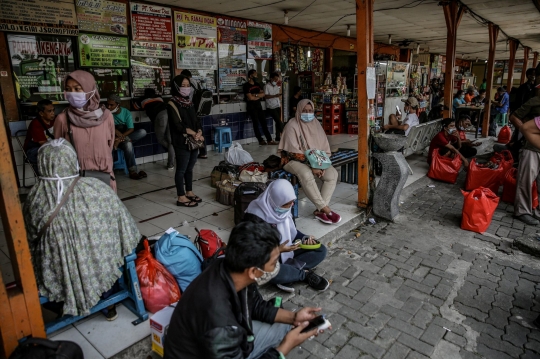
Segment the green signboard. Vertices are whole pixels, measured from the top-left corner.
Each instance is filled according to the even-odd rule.
[[[129,51],[128,38],[124,37],[90,34],[79,34],[78,40],[79,42],[79,51],[81,67],[121,68],[125,68],[129,67]]]

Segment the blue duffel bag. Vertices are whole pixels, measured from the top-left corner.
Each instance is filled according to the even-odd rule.
[[[180,234],[175,230],[171,228],[157,241],[154,247],[155,253],[155,257],[175,278],[183,293],[188,286],[201,272],[201,266],[203,259],[201,254],[187,236]]]

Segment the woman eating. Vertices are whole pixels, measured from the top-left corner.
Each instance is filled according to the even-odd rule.
[[[296,196],[293,186],[286,179],[277,179],[271,183],[265,191],[255,200],[250,203],[247,209],[243,221],[266,222],[276,227],[281,234],[280,251],[280,260],[281,264],[279,272],[270,282],[277,285],[282,290],[293,292],[292,283],[299,282],[305,282],[315,290],[324,291],[330,286],[327,280],[313,272],[314,268],[325,259],[327,251],[326,247],[318,242],[311,236],[305,235],[296,229],[291,212]],[[313,249],[302,249],[300,246],[313,247]]]
[[[295,117],[289,120],[284,129],[282,137],[277,152],[281,154],[283,169],[297,176],[307,197],[316,206],[315,217],[320,221],[327,224],[338,224],[341,220],[340,215],[332,211],[329,206],[334,191],[336,186],[338,174],[334,167],[331,166],[324,170],[311,168],[305,154],[306,150],[320,150],[325,152],[329,157],[331,154],[330,146],[324,131],[319,122],[315,117],[313,102],[307,99],[303,99],[298,104]],[[324,182],[319,191],[315,177],[316,177]]]
[[[54,137],[67,139],[74,146],[81,169],[87,172],[86,177],[96,177],[93,175],[89,175],[88,171],[94,171],[104,173],[103,177],[108,180],[112,189],[116,191],[116,182],[114,178],[112,152],[115,139],[115,129],[113,115],[105,106],[100,104],[100,97],[93,75],[85,71],[78,70],[71,73],[66,77],[64,95],[70,106],[56,117],[54,128]]]
[[[204,141],[201,123],[197,116],[192,100],[194,93],[194,89],[191,85],[188,77],[181,75],[174,77],[171,86],[172,98],[167,109],[171,136],[173,146],[176,157],[176,166],[175,181],[177,192],[177,206],[190,207],[195,207],[203,200],[194,194],[192,189],[193,177],[193,171],[199,152],[199,148],[190,149],[188,145],[189,137],[195,141]]]
[[[141,237],[135,222],[125,206],[111,188],[96,178],[80,178],[77,156],[72,146],[62,138],[45,143],[40,149],[38,155],[39,181],[31,190],[24,204],[23,212],[38,288],[41,295],[64,307],[58,311],[71,315],[87,315],[102,297],[112,294],[111,289],[122,274],[119,268],[124,262],[124,257],[134,250]],[[106,314],[108,320],[114,320],[117,316],[113,305]],[[56,209],[58,205],[60,209],[47,227],[51,215]]]

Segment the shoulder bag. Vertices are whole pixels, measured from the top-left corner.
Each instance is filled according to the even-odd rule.
[[[189,151],[192,151],[197,150],[201,148],[204,148],[205,144],[204,145],[204,140],[195,140],[191,135],[183,134],[186,139],[186,145]],[[169,101],[168,104],[169,105],[173,108],[178,116],[180,122],[182,122],[181,117],[179,113],[178,108],[174,105],[173,101]]]

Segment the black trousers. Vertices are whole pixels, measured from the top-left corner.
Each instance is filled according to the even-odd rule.
[[[176,162],[175,183],[177,191],[177,196],[184,196],[187,192],[192,191],[193,173],[193,169],[196,162],[199,150],[188,151],[186,148],[174,147],[176,158]]]
[[[280,141],[280,137],[282,132],[283,132],[283,123],[281,119],[281,107],[277,107],[279,108],[270,109],[266,109],[267,113],[272,117],[275,123],[276,127],[275,141],[278,142]]]
[[[272,138],[268,130],[266,123],[266,118],[260,102],[261,101],[247,101],[247,112],[253,123],[253,127],[255,135],[259,142],[263,142],[264,141],[261,134],[259,126],[262,126],[263,132],[268,142],[272,141]]]
[[[477,149],[469,146],[462,146],[459,150],[460,153],[466,158],[471,158],[477,155]]]

